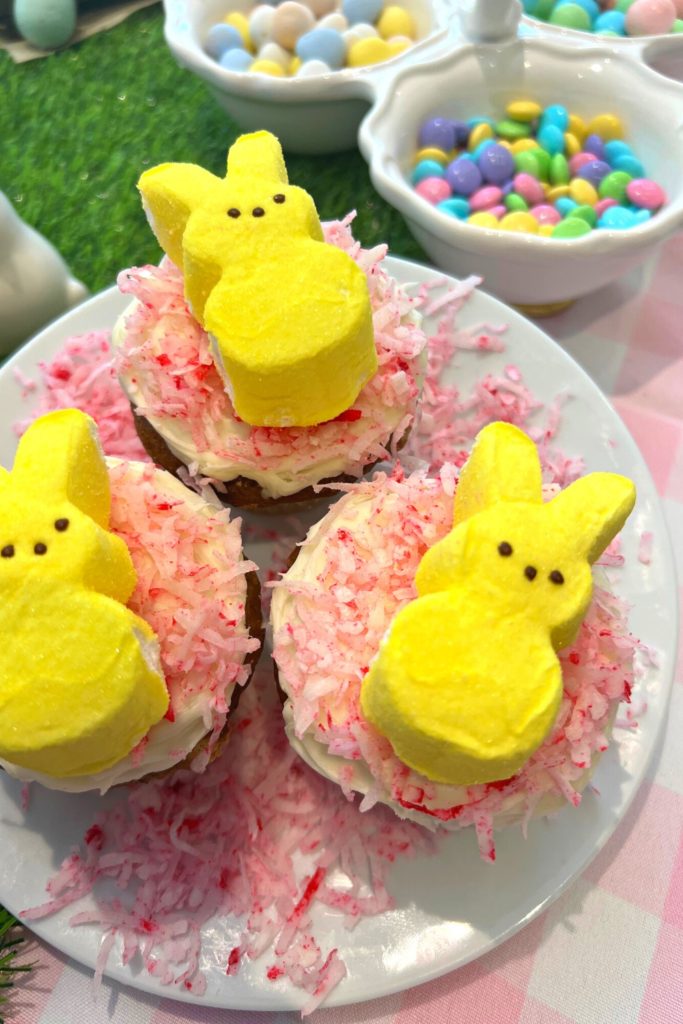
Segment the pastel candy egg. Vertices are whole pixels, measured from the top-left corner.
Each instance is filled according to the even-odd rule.
[[[515,191],[530,205],[536,205],[542,202],[546,196],[542,186],[538,180],[530,175],[523,173],[518,173],[513,180]]]
[[[313,59],[322,61],[335,70],[340,69],[344,64],[346,56],[346,48],[344,40],[340,33],[330,28],[318,28],[313,29],[302,36],[297,40],[295,49],[297,54],[304,63]]]
[[[275,9],[271,27],[272,40],[281,46],[292,50],[300,36],[313,29],[315,22],[314,16],[308,7],[293,0],[287,0]]]
[[[538,222],[532,214],[528,212],[513,212],[507,214],[501,220],[499,226],[503,230],[519,233],[524,233],[537,234],[539,227]]]
[[[405,36],[396,36],[391,39],[386,41],[387,48],[390,56],[396,56],[411,47],[413,43],[413,40]]]
[[[303,63],[298,56],[294,56],[290,61],[287,70],[288,75],[292,76],[296,76]]]
[[[553,225],[557,224],[561,219],[561,214],[552,206],[548,204],[540,204],[531,208],[531,213],[540,225],[548,224]]]
[[[477,165],[471,160],[464,157],[460,157],[448,165],[445,175],[447,181],[453,192],[463,196],[469,196],[477,190],[482,185],[482,175]]]
[[[316,18],[320,18],[330,13],[335,9],[337,0],[301,0],[312,12]]]
[[[406,9],[396,5],[391,5],[384,8],[377,22],[377,28],[381,36],[388,40],[395,36],[407,36],[411,41],[415,39],[417,34],[414,20],[412,16]]]
[[[438,209],[452,217],[462,220],[467,219],[470,213],[470,206],[467,200],[462,197],[454,196],[453,197],[443,200],[436,204]]]
[[[342,5],[342,10],[350,25],[358,22],[375,23],[381,14],[384,5],[383,0],[343,0]]]
[[[281,65],[273,61],[257,59],[250,66],[249,71],[253,73],[259,73],[274,77],[283,77],[286,73]]]
[[[584,31],[590,30],[591,26],[591,19],[589,14],[583,7],[576,3],[568,3],[555,6],[548,20],[551,24],[567,28]]]
[[[224,23],[237,29],[241,36],[244,47],[248,50],[252,50],[253,46],[250,34],[248,20],[244,14],[238,11],[236,11],[227,15],[224,19]]]
[[[350,67],[357,67],[381,63],[394,55],[388,43],[382,39],[378,37],[358,40],[350,47],[347,58],[347,62]]]
[[[626,186],[626,197],[637,207],[652,211],[659,209],[666,201],[666,196],[664,191],[659,184],[650,179],[642,178],[631,180]]]
[[[359,23],[347,29],[342,34],[346,45],[347,53],[353,43],[365,38],[377,37],[378,33],[374,26],[363,23]]]
[[[233,26],[223,23],[219,23],[212,26],[208,31],[205,43],[205,47],[207,54],[217,60],[226,52],[235,48],[240,48],[244,49],[244,44],[242,36],[238,30]]]
[[[456,134],[453,122],[449,119],[437,117],[428,120],[423,123],[420,129],[419,138],[419,145],[422,147],[435,147],[448,152],[454,148]]]
[[[502,196],[502,191],[496,186],[490,185],[477,189],[470,197],[470,207],[473,212],[477,212],[486,210],[500,203]]]
[[[615,33],[620,36],[626,34],[626,19],[624,13],[616,10],[610,10],[600,13],[593,23],[593,30],[597,33],[606,32]]]
[[[335,11],[326,15],[318,21],[316,28],[328,28],[343,34],[349,27],[349,23],[345,16],[340,11]]]
[[[222,54],[218,62],[221,67],[230,71],[243,72],[249,70],[253,61],[253,56],[241,47],[229,50]]]
[[[276,42],[267,42],[258,50],[258,59],[269,61],[279,64],[285,71],[288,71],[292,60],[291,53]]]
[[[478,227],[498,229],[499,225],[499,221],[491,212],[476,212],[467,218],[467,223]]]
[[[590,234],[591,230],[591,226],[584,220],[578,217],[568,217],[564,220],[559,222],[553,229],[551,237],[555,238],[566,239],[578,238]]]
[[[671,29],[676,18],[676,9],[671,0],[635,0],[626,13],[625,21],[627,33],[632,36],[650,35],[668,33]]]
[[[61,2],[39,3],[34,0],[15,0],[13,8],[14,20],[20,33],[29,42],[40,49],[51,49],[61,46],[67,42],[75,32],[77,17],[77,7],[76,0],[61,0]],[[12,5],[7,4],[8,11]]]
[[[490,183],[499,185],[511,178],[515,170],[515,161],[512,154],[502,146],[493,143],[486,147],[479,157],[478,164],[484,180]]]
[[[316,59],[311,59],[301,64],[295,75],[299,78],[307,78],[331,73],[332,69],[324,61]]]
[[[584,179],[597,188],[606,175],[611,174],[611,168],[606,162],[598,159],[584,163],[578,172],[578,177]]]
[[[431,177],[423,180],[417,184],[415,191],[423,198],[435,205],[451,196],[451,190],[449,184],[444,178],[438,177]]]
[[[274,8],[267,4],[260,4],[253,9],[249,17],[249,28],[250,36],[255,47],[258,49],[271,38],[271,28],[275,13]]]
[[[444,170],[441,164],[433,160],[421,160],[413,169],[410,176],[410,180],[413,185],[417,185],[421,181],[427,178],[434,177],[444,177]]]

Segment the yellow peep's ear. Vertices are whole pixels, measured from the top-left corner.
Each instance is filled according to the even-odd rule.
[[[108,529],[110,510],[110,491],[108,475],[99,442],[95,423],[88,415],[75,409],[65,409],[47,414],[34,422],[20,440],[11,477],[12,486],[41,497],[45,503],[67,500],[91,518],[104,529]]]
[[[166,163],[150,169],[139,178],[138,187],[150,219],[152,229],[163,250],[179,268],[183,268],[183,252],[182,247],[183,235],[190,215],[210,190],[222,183],[220,179],[197,165],[181,163]]]
[[[237,185],[239,177],[247,181],[258,178],[267,180],[284,185],[288,184],[288,176],[279,139],[267,131],[259,131],[241,136],[228,151],[227,166],[228,180]]]
[[[547,507],[555,520],[557,533],[561,532],[566,541],[566,550],[573,550],[578,557],[584,557],[591,565],[598,558],[623,526],[634,506],[636,495],[635,487],[632,481],[618,474],[597,472],[577,480],[550,501]]]
[[[461,472],[456,492],[454,508],[454,526],[500,502],[528,502],[540,504],[542,500],[542,480],[540,463],[535,444],[525,433],[508,423],[495,422],[482,429],[478,434],[468,460]]]

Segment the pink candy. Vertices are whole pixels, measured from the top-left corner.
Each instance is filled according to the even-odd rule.
[[[529,205],[535,205],[543,202],[545,195],[544,189],[539,181],[531,175],[526,173],[520,173],[515,176],[513,181],[515,192],[525,200]]]
[[[475,191],[470,198],[470,208],[472,212],[486,211],[500,203],[503,194],[501,188],[491,185],[485,186]]]
[[[666,201],[666,194],[659,184],[650,179],[641,178],[632,180],[626,187],[626,194],[628,198],[632,203],[640,208],[652,211],[659,209]]]
[[[613,206],[619,205],[614,198],[607,197],[602,199],[601,199],[596,203],[594,208],[597,216],[599,218],[605,210]]]
[[[587,164],[598,159],[593,153],[581,152],[571,157],[569,161],[569,168],[572,176],[577,176],[582,167]]]
[[[450,186],[445,179],[437,177],[428,177],[419,182],[414,190],[423,198],[432,204],[436,204],[451,197],[452,193]]]
[[[530,211],[539,224],[546,224],[555,225],[563,218],[556,208],[548,204],[542,204],[532,207]]]
[[[507,214],[508,211],[504,205],[499,204],[489,208],[486,212],[490,213],[498,219],[500,219]]]
[[[626,28],[629,35],[634,36],[651,35],[667,33],[671,30],[677,14],[676,6],[672,0],[636,0],[626,13]]]

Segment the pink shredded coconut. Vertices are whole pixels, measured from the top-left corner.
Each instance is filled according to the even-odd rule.
[[[638,559],[642,564],[647,565],[651,564],[654,537],[652,531],[643,531],[640,538],[638,554]]]
[[[329,422],[306,428],[250,427],[237,418],[211,354],[209,338],[190,313],[184,298],[182,273],[166,258],[159,267],[149,266],[122,271],[117,281],[121,292],[134,296],[139,303],[126,320],[125,338],[116,358],[118,371],[136,396],[137,411],[152,418],[163,435],[165,425],[180,424],[189,432],[200,467],[205,454],[250,468],[275,472],[286,463],[288,473],[299,472],[322,463],[342,459],[345,472],[360,476],[365,465],[388,457],[415,418],[421,371],[420,356],[427,342],[424,334],[409,315],[418,302],[405,294],[381,266],[387,246],[364,250],[353,238],[350,228],[353,216],[324,226],[326,241],[346,251],[367,275],[379,369],[359,394],[352,408]],[[388,431],[387,412],[400,411],[398,423]]]

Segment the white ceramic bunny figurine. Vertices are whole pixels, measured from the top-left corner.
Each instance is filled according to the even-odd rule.
[[[22,221],[5,195],[0,191],[0,356],[6,355],[49,321],[80,301],[88,294],[85,286],[70,275],[68,268],[53,246],[41,235]]]

